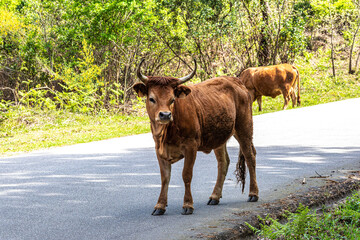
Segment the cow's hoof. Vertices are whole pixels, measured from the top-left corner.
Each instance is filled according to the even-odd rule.
[[[166,210],[164,209],[154,209],[154,211],[152,213],[153,216],[157,216],[162,215],[164,214]]]
[[[257,197],[259,196],[250,196],[247,201],[248,202],[257,202],[259,198]]]
[[[208,205],[218,205],[219,204],[219,200],[211,199],[210,198],[207,204]]]
[[[193,213],[194,209],[190,208],[183,208],[183,210],[181,214],[184,215],[189,215]]]

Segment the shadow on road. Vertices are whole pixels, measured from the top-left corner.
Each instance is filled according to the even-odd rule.
[[[228,147],[231,163],[224,187],[223,198],[220,205],[216,207],[210,207],[206,204],[216,180],[217,164],[213,153],[207,155],[199,152],[195,166],[192,187],[196,210],[191,222],[184,222],[184,217],[180,215],[184,190],[181,176],[183,160],[173,165],[169,193],[169,205],[166,215],[162,218],[153,218],[150,214],[160,191],[160,176],[154,148],[124,149],[118,153],[74,154],[47,152],[14,157],[0,158],[0,239],[57,239],[58,234],[62,234],[63,239],[96,239],[100,236],[104,239],[109,239],[115,236],[122,236],[126,239],[136,239],[142,237],[141,233],[148,231],[157,231],[170,228],[181,233],[181,229],[189,229],[201,224],[203,220],[221,218],[223,213],[228,213],[232,209],[246,206],[246,196],[235,183],[233,173],[238,154],[238,147]],[[328,148],[293,146],[271,146],[269,147],[257,147],[257,173],[260,192],[260,202],[266,200],[266,192],[271,191],[298,178],[316,176],[315,171],[320,174],[329,174],[328,166],[335,170],[356,163],[360,166],[360,148]]]

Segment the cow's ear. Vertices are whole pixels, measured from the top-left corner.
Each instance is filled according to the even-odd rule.
[[[174,91],[176,97],[179,98],[183,98],[187,96],[187,95],[191,93],[191,89],[189,87],[182,85],[178,86],[177,86]]]
[[[143,97],[147,95],[147,89],[145,85],[146,84],[140,83],[136,83],[133,87],[133,88],[139,97]]]

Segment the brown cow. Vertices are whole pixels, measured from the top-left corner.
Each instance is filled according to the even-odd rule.
[[[222,195],[223,184],[226,176],[230,160],[226,148],[226,143],[229,138],[234,135],[240,145],[239,158],[237,165],[237,179],[243,184],[242,188],[244,192],[245,174],[245,160],[250,172],[250,191],[248,201],[253,202],[258,201],[258,190],[255,169],[256,162],[255,157],[256,153],[252,140],[253,135],[252,104],[250,96],[244,85],[236,77],[218,77],[190,86],[182,85],[193,77],[196,71],[196,60],[195,68],[191,74],[182,78],[146,76],[141,74],[140,70],[143,60],[138,67],[137,74],[142,83],[138,83],[133,86],[139,97],[146,96],[146,107],[151,123],[151,129],[155,143],[155,147],[161,174],[161,192],[152,215],[163,215],[166,209],[168,189],[172,164],[185,157],[182,175],[185,187],[184,201],[182,215],[192,214],[194,209],[191,191],[191,183],[197,151],[208,153],[214,150],[218,164],[218,174],[216,183],[207,205],[217,205]]]
[[[257,100],[259,107],[259,111],[263,110],[262,109],[262,96],[269,96],[274,98],[282,93],[284,97],[284,104],[283,109],[286,109],[290,100],[290,95],[292,99],[293,108],[296,102],[299,107],[300,103],[300,81],[299,72],[296,67],[289,64],[281,64],[277,65],[262,67],[256,67],[245,69],[240,75],[241,80],[243,81],[245,85],[252,97],[253,101]],[[295,91],[295,85],[297,81],[298,94],[296,98]]]

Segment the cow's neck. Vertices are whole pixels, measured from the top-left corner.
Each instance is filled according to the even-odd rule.
[[[168,124],[164,125],[165,124],[159,124],[151,122],[151,128],[153,136],[155,143],[155,147],[158,155],[163,159],[168,160],[172,158],[171,153],[169,146],[171,146],[175,143],[170,142],[172,134],[173,136],[173,131],[176,131],[172,122]]]
[[[159,124],[155,122],[152,122],[151,124],[151,128],[154,139],[159,140],[164,140],[164,139],[167,135],[167,133],[169,126],[172,123],[166,124]]]

